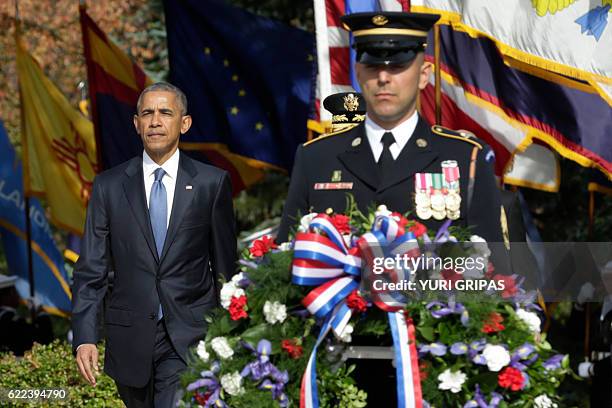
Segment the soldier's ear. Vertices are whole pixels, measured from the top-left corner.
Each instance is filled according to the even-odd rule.
[[[420,90],[424,90],[427,85],[429,81],[429,79],[433,69],[433,65],[429,62],[428,61],[424,61],[421,67],[421,69],[419,77],[419,81],[418,85]]]

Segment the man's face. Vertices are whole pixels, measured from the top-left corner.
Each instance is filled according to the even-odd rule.
[[[426,87],[431,70],[431,64],[424,62],[424,53],[419,53],[412,61],[404,64],[376,65],[356,64],[356,72],[363,96],[366,101],[368,114],[375,122],[382,126],[387,124],[390,128],[395,126],[412,115],[416,108],[417,96],[419,91]]]
[[[143,95],[139,112],[134,117],[134,125],[143,142],[145,151],[153,158],[171,155],[178,148],[179,136],[187,131],[191,125],[191,117],[187,115],[183,116],[181,113],[181,109],[175,94],[171,92],[163,91],[150,91]]]

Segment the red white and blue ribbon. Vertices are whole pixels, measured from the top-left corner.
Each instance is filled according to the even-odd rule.
[[[332,329],[339,337],[351,318],[352,313],[345,301],[346,297],[359,286],[362,265],[361,256],[366,258],[399,254],[418,254],[418,244],[413,234],[405,232],[392,217],[384,216],[377,217],[371,231],[359,239],[356,247],[348,248],[340,232],[336,229],[328,216],[322,213],[311,221],[308,233],[297,233],[294,248],[294,259],[292,267],[292,280],[295,284],[309,286],[319,285],[304,298],[303,303],[310,313],[323,321],[317,341],[311,353],[301,384],[300,408],[319,408],[316,378],[316,355],[318,347]],[[394,344],[397,378],[398,408],[422,408],[422,401],[414,329],[411,320],[406,320],[403,310],[404,303],[396,295],[382,293],[376,295],[375,305],[387,311]],[[410,272],[402,268],[394,268],[386,272],[386,280],[395,281],[406,278]]]

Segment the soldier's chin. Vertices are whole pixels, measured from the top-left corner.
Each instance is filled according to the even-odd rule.
[[[394,106],[392,107],[387,107],[385,110],[385,107],[380,107],[374,111],[375,117],[373,114],[373,119],[377,122],[376,118],[380,122],[386,123],[395,122],[399,120],[404,116],[404,112],[398,112],[397,108]]]

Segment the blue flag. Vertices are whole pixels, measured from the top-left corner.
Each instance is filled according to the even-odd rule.
[[[258,16],[219,1],[176,0],[164,2],[166,18],[170,68],[170,81],[186,93],[194,125],[181,140],[183,149],[201,153],[208,161],[230,171],[235,190],[251,184],[253,171],[271,168],[291,170],[296,147],[306,140],[308,119],[313,91],[315,69],[314,56],[314,37],[311,33],[291,27],[276,21]]]
[[[21,297],[26,298],[30,296],[28,269],[27,247],[22,175],[22,166],[8,138],[2,122],[0,120],[0,234],[7,259],[10,274],[19,277],[16,286]],[[47,312],[59,315],[66,316],[71,309],[71,294],[62,256],[56,246],[44,211],[37,199],[30,199],[30,213],[35,296],[36,303],[42,305]]]

